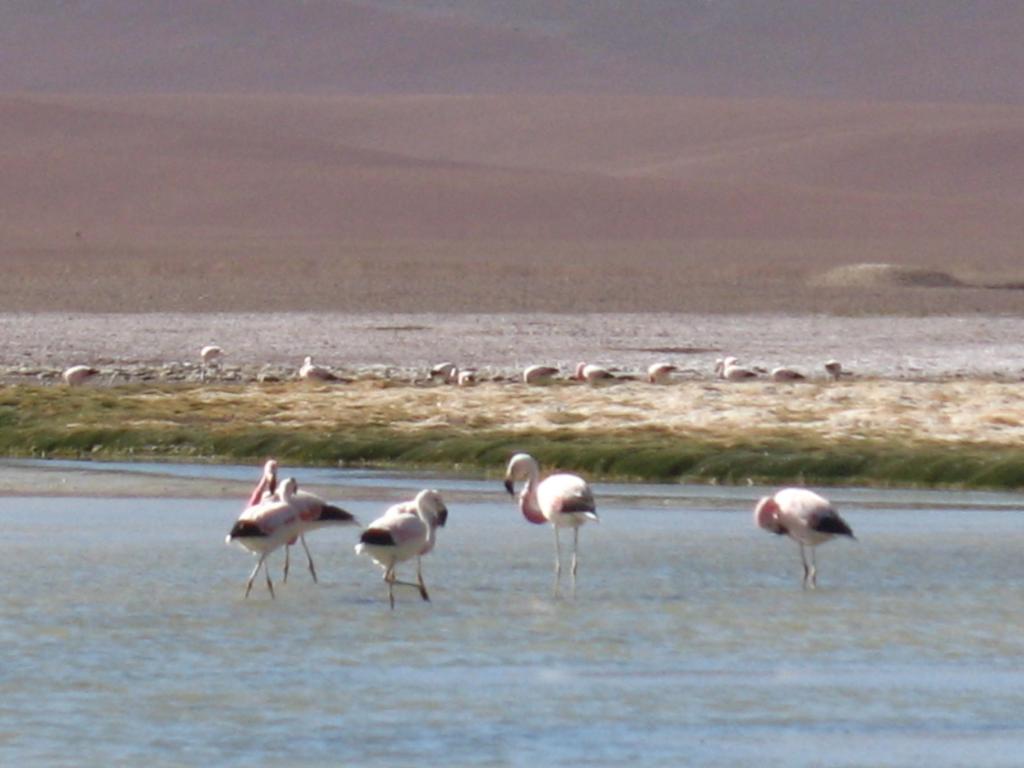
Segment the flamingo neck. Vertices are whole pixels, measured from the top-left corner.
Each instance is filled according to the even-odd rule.
[[[531,476],[527,481],[522,490],[519,497],[519,504],[521,512],[528,521],[534,524],[545,524],[547,520],[540,509],[537,497],[537,480],[536,476],[531,474]]]

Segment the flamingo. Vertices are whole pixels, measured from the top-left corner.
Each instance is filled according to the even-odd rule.
[[[574,378],[579,381],[585,382],[589,384],[593,384],[612,381],[615,377],[610,371],[597,365],[580,362],[575,369]]]
[[[224,356],[223,350],[220,346],[214,345],[207,345],[202,347],[200,351],[201,367],[201,381],[205,381],[208,368],[218,366],[220,358]]]
[[[834,381],[838,381],[843,373],[843,366],[838,360],[830,359],[824,364],[824,368],[827,373]]]
[[[717,376],[722,379],[732,381],[736,381],[754,378],[758,375],[756,371],[739,365],[736,357],[728,357],[727,358],[716,360],[715,371]]]
[[[76,386],[84,383],[99,373],[99,369],[86,365],[75,365],[64,370],[61,375],[65,383],[70,386]]]
[[[256,576],[269,554],[299,534],[301,524],[298,508],[292,503],[297,484],[293,478],[288,478],[282,483],[280,492],[246,508],[242,513],[226,537],[226,544],[236,541],[254,554],[258,554],[259,558],[247,582],[245,598],[249,596]],[[265,569],[266,583],[271,596],[275,597],[269,569]]]
[[[550,523],[554,530],[556,555],[555,562],[555,589],[557,593],[561,572],[561,550],[559,538],[559,529],[569,527],[573,528],[573,544],[571,570],[574,590],[578,564],[578,546],[579,528],[589,520],[597,521],[596,506],[591,487],[584,479],[574,474],[562,473],[550,475],[542,481],[539,480],[540,471],[537,461],[527,453],[518,453],[511,457],[506,470],[504,485],[510,495],[515,495],[515,480],[526,480],[525,484],[520,492],[518,500],[520,511],[529,522],[536,524]]]
[[[816,574],[815,547],[839,535],[855,538],[853,532],[827,499],[812,491],[802,488],[785,488],[768,497],[760,499],[754,510],[754,519],[757,526],[777,535],[787,535],[799,544],[804,573],[802,581],[804,588],[816,588]],[[809,564],[806,554],[806,547],[811,549]]]
[[[802,373],[794,369],[786,367],[776,367],[770,373],[770,378],[776,382],[805,380],[806,376]]]
[[[476,371],[472,370],[460,370],[457,375],[457,383],[459,387],[474,386],[477,382]]]
[[[663,384],[668,383],[671,379],[671,374],[678,371],[678,367],[668,362],[657,362],[649,366],[647,370],[649,383]]]
[[[436,529],[447,524],[448,511],[439,492],[430,488],[419,492],[414,500],[400,503],[388,508],[383,515],[369,525],[360,537],[360,542],[355,548],[356,554],[367,554],[384,569],[383,577],[388,586],[389,605],[393,611],[395,605],[393,588],[395,584],[417,587],[424,602],[430,600],[422,575],[421,557],[433,550],[436,539]],[[395,569],[398,564],[413,558],[417,558],[417,579],[415,583],[396,580]]]
[[[318,582],[314,563],[304,537],[304,532],[328,525],[359,525],[355,517],[346,511],[328,504],[320,497],[307,491],[299,489],[296,482],[292,497],[294,503],[298,508],[302,526],[297,538],[304,548],[313,582]],[[264,500],[274,497],[277,490],[277,462],[271,458],[265,464],[261,478],[250,497],[248,506],[252,506]],[[283,572],[283,581],[287,582],[290,565],[290,547],[295,544],[296,538],[292,538],[285,545],[285,562]]]
[[[555,367],[542,365],[533,365],[526,368],[523,372],[523,382],[527,384],[540,385],[550,383],[559,372],[559,369]]]
[[[307,380],[326,381],[333,381],[337,378],[327,367],[319,365],[313,363],[311,356],[306,356],[302,365],[299,370],[298,374],[299,378]]]
[[[354,517],[346,511],[326,503],[314,495],[299,490],[296,479],[290,477],[283,480],[277,491],[245,509],[226,538],[226,542],[238,541],[244,547],[254,553],[259,553],[260,557],[248,580],[245,597],[249,595],[256,575],[270,553],[283,545],[287,547],[307,531],[333,524],[347,525],[356,523]],[[270,578],[269,569],[264,568],[269,592],[274,597],[273,585]],[[317,576],[307,547],[306,552],[314,582]]]
[[[458,367],[452,362],[443,362],[432,367],[430,371],[430,380],[439,380],[445,383],[452,384],[457,382],[458,374]]]

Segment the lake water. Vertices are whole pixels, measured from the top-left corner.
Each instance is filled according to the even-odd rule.
[[[288,584],[280,584],[281,555],[272,558],[277,600],[271,600],[261,578],[247,601],[241,598],[253,558],[223,540],[241,505],[236,499],[0,498],[0,523],[6,531],[0,617],[0,762],[4,765],[163,765],[726,766],[1018,766],[1024,763],[1024,501],[1021,495],[894,492],[849,489],[830,492],[860,540],[831,542],[818,549],[819,590],[802,591],[797,546],[753,528],[750,511],[760,488],[596,485],[602,522],[582,529],[578,595],[552,596],[552,531],[524,521],[498,482],[363,472],[297,470],[294,475],[337,488],[331,498],[368,522],[389,503],[428,483],[446,493],[451,517],[423,568],[433,602],[399,588],[396,610],[389,611],[378,568],[353,553],[354,529],[319,531],[308,537],[322,582],[313,585],[299,549]],[[105,469],[252,478],[253,468],[134,466]],[[380,499],[346,503],[345,488],[379,489]]]

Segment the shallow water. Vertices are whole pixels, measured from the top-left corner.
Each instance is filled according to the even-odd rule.
[[[602,522],[583,529],[578,595],[552,597],[552,533],[522,520],[497,482],[302,469],[318,483],[338,484],[336,500],[368,522],[389,501],[424,483],[449,491],[451,518],[423,567],[433,601],[426,605],[414,591],[400,591],[392,613],[377,568],[352,552],[355,530],[318,531],[309,537],[322,583],[312,584],[299,551],[289,583],[280,584],[280,555],[272,563],[278,598],[271,601],[261,579],[247,601],[241,596],[252,558],[222,541],[240,506],[236,500],[0,498],[0,521],[7,533],[0,621],[0,762],[6,765],[146,764],[287,765],[540,765],[751,766],[778,765],[887,766],[1020,765],[1024,751],[1024,519],[1020,495],[839,490],[833,494],[860,542],[832,542],[819,549],[820,590],[803,592],[796,546],[753,529],[749,509],[760,490],[672,486],[598,486]],[[380,487],[380,501],[344,502],[345,485]],[[222,468],[176,468],[183,474],[244,472]]]

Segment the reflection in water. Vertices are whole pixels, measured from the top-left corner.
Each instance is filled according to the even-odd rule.
[[[524,523],[498,482],[452,481],[467,500],[449,502],[450,518],[424,568],[433,603],[398,591],[396,611],[388,610],[379,570],[353,554],[356,530],[321,530],[309,537],[322,583],[294,574],[272,602],[264,591],[243,602],[240,592],[252,560],[222,542],[241,505],[235,500],[0,499],[6,550],[0,561],[6,593],[0,605],[0,751],[6,764],[269,764],[624,765],[1014,765],[1024,746],[1024,618],[1024,517],[1006,510],[1014,496],[938,495],[855,490],[831,492],[861,540],[823,545],[819,591],[802,592],[795,545],[755,530],[749,510],[760,489],[597,486],[601,522],[588,528],[578,597],[550,597],[550,530]],[[339,476],[337,501],[364,520],[373,519],[398,488],[419,486],[422,477]],[[381,486],[381,501],[345,501],[344,484],[373,481]],[[435,475],[429,483],[446,492],[448,481]]]

